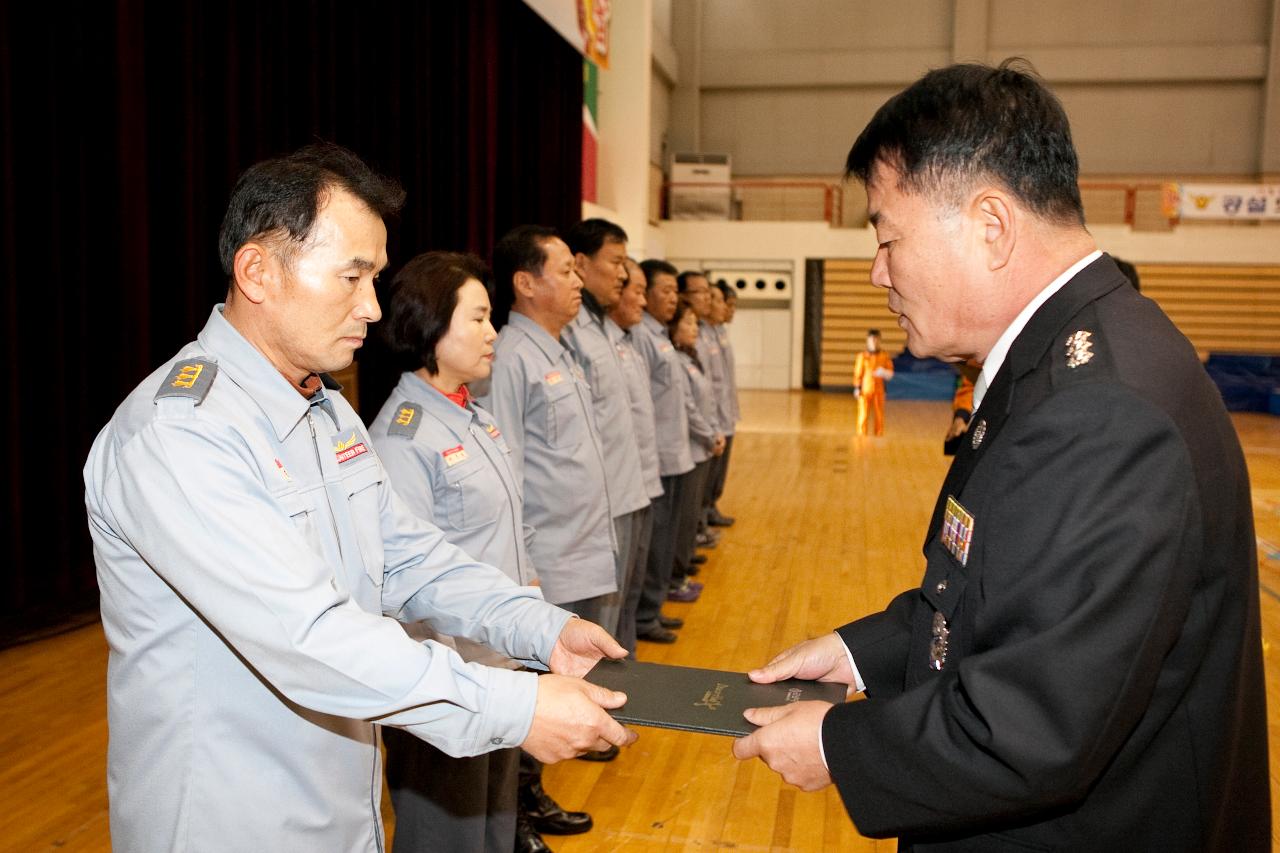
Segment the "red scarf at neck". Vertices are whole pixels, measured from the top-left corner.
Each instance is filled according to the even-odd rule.
[[[471,399],[468,387],[464,384],[459,386],[458,391],[451,393],[441,392],[449,399],[461,407],[466,408]]]

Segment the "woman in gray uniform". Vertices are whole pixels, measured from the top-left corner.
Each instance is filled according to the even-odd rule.
[[[406,371],[368,431],[399,495],[417,515],[439,526],[447,538],[474,558],[488,561],[521,585],[535,584],[535,573],[527,555],[519,485],[508,462],[508,447],[490,415],[471,400],[467,384],[490,376],[496,332],[491,324],[487,267],[475,256],[431,251],[408,262],[392,282],[382,333]],[[386,728],[387,776],[396,816],[395,851],[512,851],[516,833],[518,748],[502,749],[472,758],[453,758],[411,735]],[[465,660],[515,669],[518,664],[476,643],[437,634],[424,622],[407,629],[418,638],[438,640],[456,649]]]
[[[674,315],[667,325],[668,334],[684,368],[689,394],[686,407],[688,413],[691,453],[695,466],[681,491],[682,499],[677,515],[675,564],[670,599],[678,601],[696,600],[702,585],[688,579],[691,560],[695,553],[698,522],[701,516],[703,496],[712,459],[724,452],[725,438],[714,429],[716,400],[709,375],[697,356],[698,318],[693,304],[682,294]]]

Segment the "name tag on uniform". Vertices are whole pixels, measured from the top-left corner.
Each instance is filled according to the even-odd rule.
[[[559,370],[547,373],[544,377],[544,379],[548,385],[555,385],[563,381],[563,376]]]
[[[954,497],[948,496],[941,535],[942,544],[957,560],[962,566],[966,565],[974,529],[974,518]]]
[[[462,444],[442,451],[442,455],[445,461],[447,466],[451,467],[465,461],[469,458]]]
[[[339,465],[352,460],[368,452],[368,448],[360,438],[357,430],[353,429],[333,436],[334,450]]]
[[[495,424],[484,424],[484,429],[490,436],[492,438],[496,439],[501,437],[501,433]]]

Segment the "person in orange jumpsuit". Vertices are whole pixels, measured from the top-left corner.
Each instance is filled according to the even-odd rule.
[[[981,363],[973,359],[954,365],[957,372],[957,381],[952,403],[953,417],[944,440],[944,455],[954,456],[958,447],[960,438],[967,430],[970,417],[972,412],[975,382],[981,370]]]
[[[885,381],[891,379],[894,373],[892,359],[880,349],[880,333],[878,329],[870,329],[867,335],[867,350],[856,355],[853,374],[854,394],[858,401],[857,420],[857,435],[868,435],[868,414],[874,413],[874,433],[877,437],[883,434],[883,414],[885,394]]]

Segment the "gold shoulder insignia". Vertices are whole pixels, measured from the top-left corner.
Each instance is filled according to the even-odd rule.
[[[217,374],[218,366],[216,361],[202,357],[193,357],[177,361],[155,394],[153,401],[171,397],[184,397],[194,400],[197,406],[201,404],[207,395]]]
[[[399,404],[388,428],[388,434],[403,436],[407,438],[413,438],[416,434],[421,423],[422,415],[422,408],[415,403],[405,401]]]

